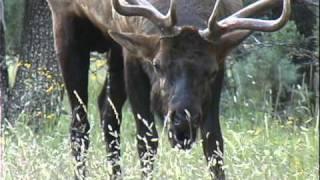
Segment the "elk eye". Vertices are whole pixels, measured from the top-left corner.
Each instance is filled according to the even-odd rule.
[[[160,64],[156,62],[153,62],[153,65],[156,71],[160,71]]]

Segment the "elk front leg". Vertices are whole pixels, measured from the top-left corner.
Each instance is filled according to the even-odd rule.
[[[122,117],[121,111],[124,103],[126,99],[126,95],[124,81],[123,64],[123,60],[122,51],[121,47],[115,47],[111,49],[111,55],[109,59],[109,65],[108,70],[109,74],[107,78],[103,89],[99,97],[99,105],[102,127],[103,128],[106,145],[108,162],[112,165],[112,174],[110,179],[117,179],[121,174],[121,170],[119,162],[120,160],[120,128]]]
[[[206,159],[207,160],[211,175],[213,179],[224,180],[225,178],[225,174],[223,168],[223,156],[224,152],[223,145],[223,140],[220,126],[219,117],[219,113],[220,95],[223,81],[224,71],[221,69],[216,78],[215,82],[213,86],[213,95],[209,111],[205,120],[201,127],[201,134],[203,142],[203,148]]]
[[[224,180],[225,176],[223,168],[223,157],[224,153],[223,146],[223,140],[220,128],[219,123],[214,123],[211,121],[212,124],[209,123],[209,120],[207,124],[206,122],[203,128],[202,126],[202,132],[201,132],[203,143],[203,148],[206,159],[207,160],[210,171],[210,173],[213,179]],[[216,119],[214,120],[218,120],[220,119]]]
[[[71,148],[73,156],[75,157],[75,179],[84,179],[86,175],[86,170],[85,166],[86,162],[86,153],[89,146],[89,132],[90,126],[87,117],[87,113],[86,109],[88,100],[88,94],[87,90],[88,86],[89,55],[89,51],[84,47],[80,45],[86,44],[78,41],[79,37],[76,36],[77,33],[74,27],[74,18],[55,15],[54,28],[55,40],[57,53],[61,68],[66,88],[71,106],[72,114],[72,119],[70,129]]]
[[[154,121],[153,115],[150,111],[150,88],[151,90],[149,79],[143,70],[137,59],[131,59],[127,58],[125,63],[126,73],[126,80],[127,92],[128,96],[135,119],[136,123],[137,131],[137,146],[142,168],[143,178],[150,178],[152,173],[154,160],[157,153],[158,141],[158,136]]]

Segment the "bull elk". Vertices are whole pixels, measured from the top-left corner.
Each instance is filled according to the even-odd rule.
[[[86,160],[86,154],[89,144],[89,125],[86,109],[88,98],[88,77],[90,51],[109,52],[108,65],[108,76],[98,102],[107,150],[109,152],[108,159],[112,166],[113,173],[111,178],[121,178],[119,139],[114,133],[120,134],[121,110],[125,101],[128,97],[135,119],[137,130],[137,146],[143,172],[143,177],[150,177],[158,145],[158,136],[154,121],[154,114],[165,120],[168,127],[169,140],[174,148],[189,149],[196,138],[198,128],[202,138],[204,154],[209,165],[212,178],[225,179],[223,168],[223,140],[220,128],[219,117],[219,105],[224,73],[224,61],[229,51],[236,47],[254,31],[272,32],[278,30],[284,26],[289,19],[290,11],[290,0],[283,0],[283,8],[281,16],[275,20],[263,20],[248,18],[277,5],[281,5],[280,0],[260,0],[242,9],[242,0],[171,0],[171,3],[162,0],[48,0],[53,16],[55,44],[72,110],[71,133],[71,147],[77,163],[76,178],[81,179],[86,176],[85,164]]]

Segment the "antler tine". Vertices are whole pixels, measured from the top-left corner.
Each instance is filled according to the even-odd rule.
[[[210,17],[208,22],[208,26],[209,30],[214,30],[217,25],[218,11],[219,6],[221,2],[221,0],[216,0],[214,8],[212,13]]]
[[[143,3],[139,2],[138,1],[138,5],[134,5],[128,4],[125,5],[120,3],[119,0],[112,0],[113,6],[116,11],[120,14],[126,16],[141,16],[146,18],[159,27],[161,31],[165,31],[172,28],[176,25],[176,11],[175,0],[171,0],[170,7],[170,8],[167,15],[164,15],[158,11],[155,7],[152,6],[149,2],[143,1]]]
[[[262,12],[268,9],[269,8],[279,5],[283,0],[259,0],[238,11],[231,16],[230,17],[244,18],[247,17],[251,16],[260,12]]]
[[[290,0],[283,0],[283,8],[281,16],[275,20],[262,20],[250,18],[245,18],[247,17],[263,11],[276,5],[277,5],[280,0],[261,0],[242,9],[230,16],[218,22],[211,22],[208,29],[204,30],[200,32],[205,38],[209,40],[214,41],[222,35],[229,32],[236,30],[247,30],[258,31],[269,32],[278,30],[284,26],[290,18],[291,10],[291,4]]]
[[[218,22],[218,26],[226,32],[231,31],[238,29],[242,29],[251,30],[257,31],[270,32],[278,30],[284,26],[289,19],[290,18],[291,10],[291,1],[289,0],[283,0],[283,8],[281,16],[278,19],[274,20],[263,20],[248,18],[243,18],[241,17],[246,17],[252,15],[252,14],[265,9],[271,7],[278,1],[262,0],[261,3],[256,3],[251,6],[248,7],[223,20]]]
[[[177,23],[176,4],[176,0],[171,0],[170,3],[170,7],[166,16],[166,20],[167,18],[169,22],[169,25],[170,23],[172,27],[176,25]]]

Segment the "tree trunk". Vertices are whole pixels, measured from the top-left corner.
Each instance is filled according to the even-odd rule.
[[[3,2],[4,1],[0,0],[0,124],[1,126],[4,121],[5,113],[5,107],[7,99],[8,81],[8,77],[7,68],[5,62],[5,46],[4,31],[5,27],[4,18],[4,9]]]
[[[3,2],[4,1],[0,0],[0,142],[0,170],[0,178],[4,177],[3,169],[4,169],[3,163],[4,165],[4,155],[3,157],[4,151],[4,137],[2,129],[2,127],[4,120],[4,107],[7,95],[7,73],[4,58],[5,60],[5,50],[4,31],[5,26],[4,19],[4,9]]]
[[[62,95],[62,85],[58,66],[54,49],[51,14],[46,0],[25,0],[25,9],[22,39],[19,63],[14,86],[10,93],[10,102],[8,110],[9,122],[14,123],[18,120],[24,120],[37,130],[42,125],[49,123],[47,120],[53,120],[56,116],[60,108],[58,108]]]
[[[299,77],[296,83],[302,86],[306,85],[311,92],[314,92],[314,95],[310,96],[310,101],[313,107],[318,107],[317,102],[318,103],[316,98],[317,94],[317,89],[318,87],[313,83],[317,81],[318,76],[317,71],[319,64],[319,60],[314,56],[310,56],[313,52],[317,51],[316,46],[315,36],[319,35],[314,33],[314,29],[316,25],[317,21],[317,15],[319,12],[318,8],[319,4],[312,0],[296,0],[293,1],[291,18],[294,22],[297,28],[298,32],[306,38],[306,42],[301,43],[299,47],[300,51],[299,56],[293,56],[292,61],[295,64],[299,66],[298,73]],[[274,9],[272,14],[273,18],[278,17],[281,13],[282,9],[280,7]],[[290,97],[290,93],[286,92],[285,98],[284,99],[283,104],[289,103]],[[317,113],[317,109],[313,108],[312,112],[315,116]],[[311,53],[304,53],[309,52]]]

